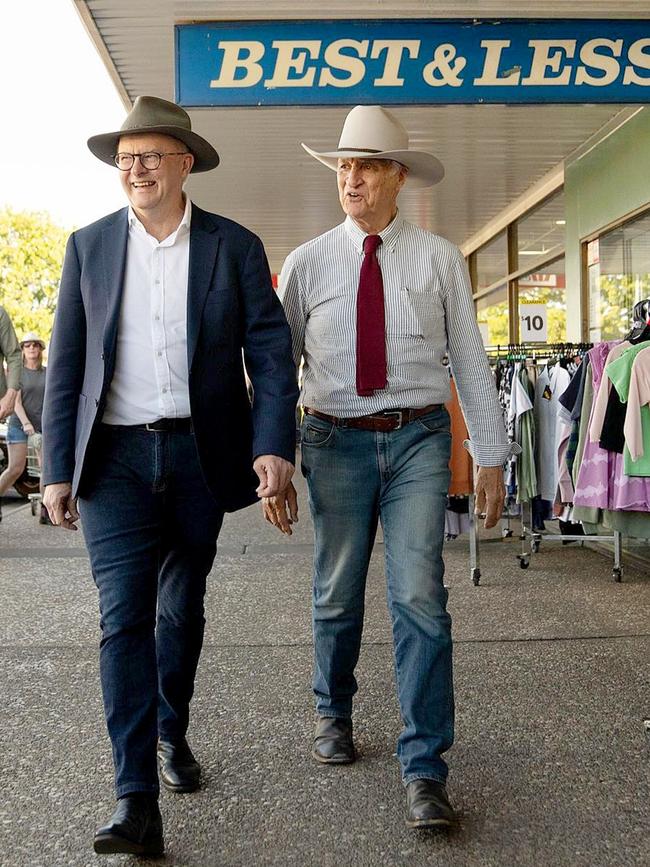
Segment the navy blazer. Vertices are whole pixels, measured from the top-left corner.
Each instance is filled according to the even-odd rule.
[[[201,466],[207,483],[219,506],[230,512],[256,501],[255,487],[260,483],[252,469],[254,457],[269,453],[295,462],[295,415],[297,388],[289,328],[281,305],[274,292],[263,245],[257,236],[231,220],[204,211],[193,204],[191,217],[187,316],[187,344],[191,414]],[[115,366],[116,342],[125,266],[128,231],[127,207],[71,234],[67,246],[48,361],[48,372],[43,415],[43,483],[72,482],[73,494],[83,496],[93,466],[101,466],[102,454],[94,447],[94,433],[101,419]],[[251,406],[244,373],[244,362],[255,393]]]

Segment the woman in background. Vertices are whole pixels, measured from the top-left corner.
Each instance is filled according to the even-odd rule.
[[[8,466],[0,476],[0,498],[24,472],[27,460],[28,437],[41,433],[41,422],[45,385],[46,369],[42,362],[45,343],[39,336],[32,332],[27,334],[20,343],[23,367],[21,373],[21,382],[13,413],[7,420],[7,430]],[[40,521],[44,523],[42,509]],[[40,463],[40,448],[38,452]]]

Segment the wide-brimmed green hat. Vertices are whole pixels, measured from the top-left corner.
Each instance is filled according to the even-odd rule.
[[[152,96],[138,96],[119,131],[96,135],[89,138],[87,144],[93,154],[107,164],[114,165],[114,157],[117,151],[119,139],[124,135],[140,133],[157,133],[171,136],[185,144],[195,157],[191,172],[201,172],[211,170],[219,164],[219,155],[209,142],[191,130],[191,119],[186,111],[172,102]]]

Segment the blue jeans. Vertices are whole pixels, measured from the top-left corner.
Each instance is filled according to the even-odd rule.
[[[451,441],[448,412],[441,407],[393,432],[383,433],[345,428],[306,414],[302,426],[302,470],[306,479],[315,532],[313,595],[313,623],[315,652],[314,689],[318,714],[322,716],[350,718],[357,685],[354,672],[359,656],[363,623],[365,582],[378,524],[381,520],[384,538],[388,604],[392,622],[397,690],[404,727],[397,743],[404,784],[421,777],[445,781],[448,767],[441,756],[453,743],[454,710],[452,671],[451,619],[446,610],[447,592],[444,587],[442,551]]]
[[[117,798],[133,792],[159,793],[156,757],[156,739],[175,740],[184,737],[189,723],[189,708],[204,632],[204,597],[207,577],[216,554],[216,542],[223,517],[202,476],[193,434],[151,432],[123,427],[101,426],[92,445],[97,467],[91,474],[88,489],[79,506],[95,584],[98,588],[101,620],[100,672],[106,720],[112,744]]]

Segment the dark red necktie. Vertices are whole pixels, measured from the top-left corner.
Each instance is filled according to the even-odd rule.
[[[386,350],[384,296],[382,275],[376,252],[383,239],[378,235],[367,235],[364,240],[364,257],[361,268],[357,298],[356,384],[357,393],[362,396],[372,396],[376,389],[386,388]]]

